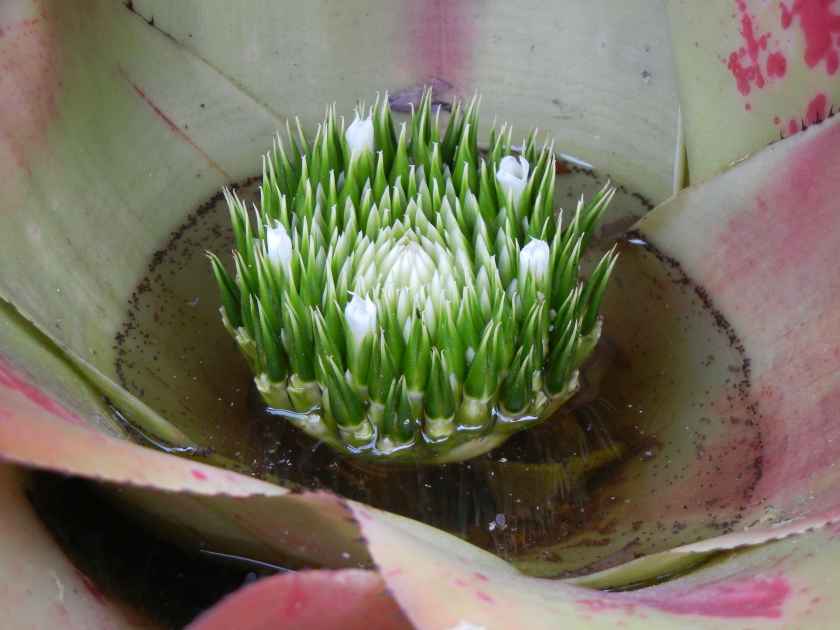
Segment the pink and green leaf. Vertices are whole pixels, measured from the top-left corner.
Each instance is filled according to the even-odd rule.
[[[703,2],[688,0],[669,0],[667,4],[680,94],[691,183],[701,182],[779,138],[792,135],[837,111],[840,100],[840,75],[838,59],[840,52],[840,4],[835,0],[787,0],[768,2],[761,0],[714,0]]]

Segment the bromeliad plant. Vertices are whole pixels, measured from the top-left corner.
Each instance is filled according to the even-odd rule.
[[[517,153],[511,145],[511,126],[492,130],[487,151],[478,149],[478,98],[466,105],[456,104],[442,135],[429,90],[397,133],[386,97],[366,111],[361,105],[347,129],[331,107],[310,143],[299,126],[288,134],[288,145],[278,136],[271,151],[264,157],[260,204],[251,223],[246,205],[233,193],[225,190],[235,237],[234,274],[230,275],[216,255],[208,254],[221,294],[222,318],[249,363],[262,398],[302,430],[344,452],[388,459],[435,462],[463,460],[490,450],[512,434],[544,420],[578,390],[578,370],[596,344],[600,335],[599,305],[617,256],[611,251],[603,257],[585,282],[580,275],[581,258],[593,229],[615,193],[608,185],[587,203],[581,199],[570,221],[554,211],[555,160],[550,143],[538,148],[536,131],[531,133]]]

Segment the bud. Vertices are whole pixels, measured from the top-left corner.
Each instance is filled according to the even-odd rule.
[[[266,250],[269,260],[274,264],[286,270],[290,268],[292,253],[292,242],[285,228],[282,223],[276,222],[273,227],[266,228]]]
[[[352,336],[352,340],[355,347],[359,347],[365,340],[369,336],[373,335],[376,326],[377,316],[377,312],[376,305],[369,298],[364,298],[354,295],[352,299],[347,305],[344,312],[347,324]]]
[[[496,178],[506,196],[512,194],[514,204],[517,204],[528,181],[529,172],[530,166],[526,158],[522,156],[517,157],[509,155],[502,158],[496,173]]]
[[[345,136],[352,160],[368,151],[372,152],[374,148],[374,129],[371,117],[360,119],[357,115],[345,131]]]
[[[545,241],[537,239],[533,239],[521,249],[519,259],[519,267],[522,280],[519,282],[524,282],[524,278],[529,274],[533,276],[538,285],[541,286],[545,279],[547,274],[550,258],[550,250],[549,246]]]

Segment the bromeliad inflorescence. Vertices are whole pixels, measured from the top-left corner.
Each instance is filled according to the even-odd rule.
[[[512,149],[510,126],[492,130],[486,150],[478,148],[478,100],[455,105],[441,137],[439,111],[432,112],[430,91],[426,91],[417,110],[396,130],[386,97],[367,110],[360,106],[349,127],[330,109],[311,142],[298,125],[264,157],[260,205],[251,221],[244,203],[233,193],[225,191],[235,235],[234,273],[230,275],[215,254],[208,255],[222,295],[222,318],[249,363],[262,398],[302,430],[344,452],[393,460],[439,462],[462,460],[490,450],[515,432],[541,421],[577,391],[578,368],[594,348],[600,334],[599,305],[616,256],[606,253],[585,282],[580,277],[581,256],[593,229],[615,192],[607,186],[586,203],[581,200],[567,224],[554,209],[555,159],[551,145],[539,147],[533,131],[517,153]]]

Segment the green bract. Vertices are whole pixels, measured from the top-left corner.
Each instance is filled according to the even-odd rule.
[[[298,125],[264,157],[260,205],[251,221],[244,203],[226,190],[235,239],[232,276],[214,254],[209,257],[221,292],[223,320],[250,364],[263,399],[302,430],[344,452],[388,459],[439,462],[467,459],[495,447],[513,433],[543,420],[577,390],[578,369],[593,349],[600,335],[599,305],[616,256],[613,251],[604,256],[585,283],[580,277],[580,260],[588,238],[615,191],[607,186],[585,205],[582,200],[566,226],[554,209],[555,161],[551,145],[537,147],[535,131],[514,156],[509,126],[492,131],[487,150],[478,149],[477,98],[464,108],[456,103],[442,136],[439,126],[440,110],[432,112],[430,91],[425,91],[419,108],[396,131],[386,97],[366,112],[361,106],[349,127],[330,109],[310,143]]]

